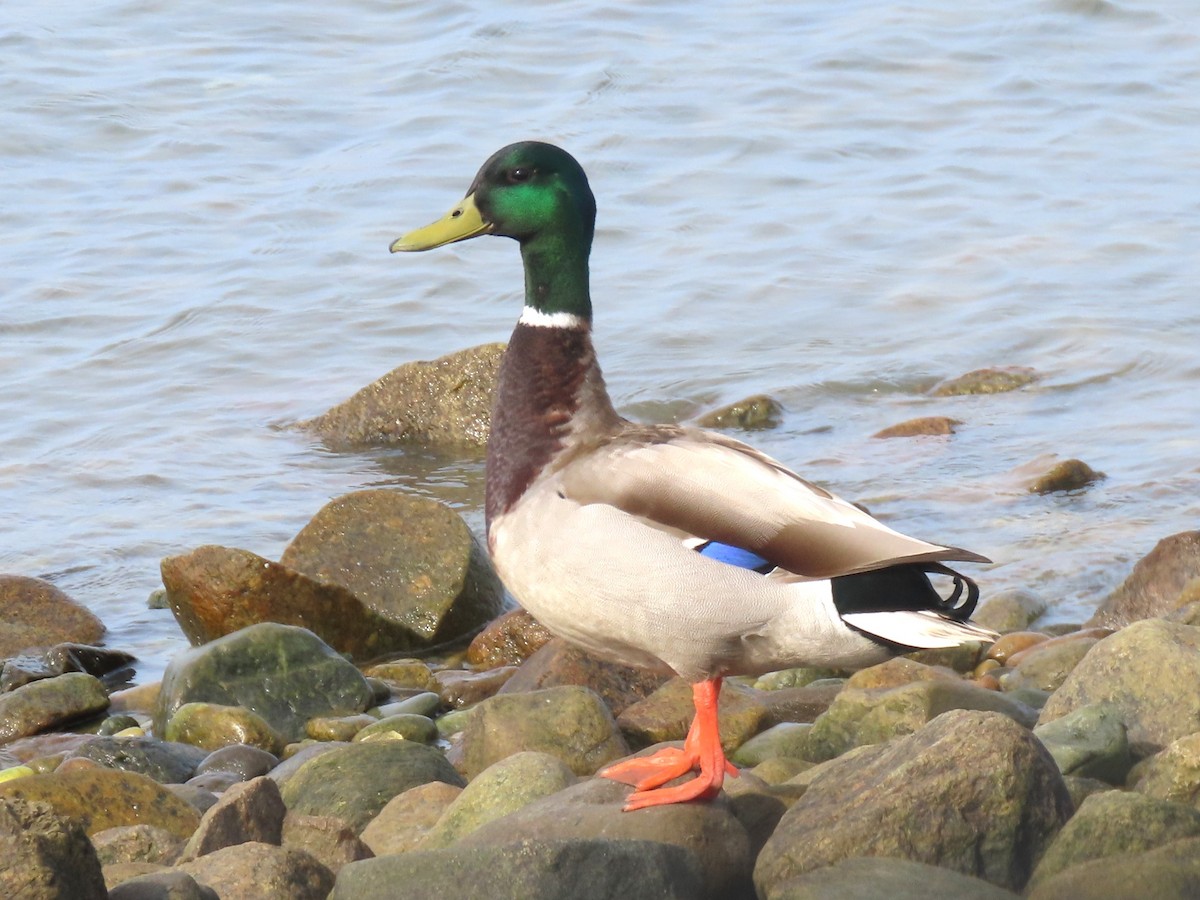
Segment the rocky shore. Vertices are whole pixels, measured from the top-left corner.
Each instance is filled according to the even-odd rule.
[[[0,896],[18,898],[374,900],[378,898],[684,898],[794,900],[805,898],[1191,898],[1200,892],[1200,531],[1166,537],[1099,606],[1093,621],[1070,627],[1038,627],[1046,604],[1026,592],[994,595],[976,618],[1004,635],[995,644],[913,654],[856,673],[798,669],[724,682],[720,733],[739,773],[716,800],[621,812],[629,787],[594,776],[607,763],[683,737],[691,715],[690,689],[676,677],[612,664],[564,643],[509,603],[476,539],[453,511],[434,501],[375,489],[335,499],[316,515],[276,562],[236,548],[205,547],[163,561],[164,599],[194,646],[170,661],[162,682],[118,689],[133,658],[103,644],[103,623],[47,581],[0,575]],[[741,427],[768,427],[778,410],[761,397],[716,413]],[[896,434],[952,433],[947,420]],[[337,421],[367,421],[343,403]],[[1080,489],[1078,468],[1068,467],[1066,489]]]

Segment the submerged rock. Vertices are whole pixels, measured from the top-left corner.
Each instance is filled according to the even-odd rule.
[[[783,407],[779,402],[767,395],[760,394],[751,396],[703,414],[697,420],[697,424],[704,428],[712,428],[754,430],[778,427],[782,417]]]
[[[957,426],[963,423],[959,420],[942,416],[930,416],[911,419],[883,429],[872,435],[873,438],[880,439],[921,436],[943,436],[955,434]]]
[[[127,667],[136,660],[133,656],[122,651],[76,643],[60,643],[41,652],[16,656],[5,661],[0,676],[0,692],[9,691],[35,680],[50,678],[70,672],[82,672],[99,678]]]
[[[461,350],[431,361],[420,361],[403,364],[318,417],[298,423],[298,427],[313,431],[331,448],[337,450],[415,442],[426,445],[467,446],[484,447],[489,433],[491,404],[497,372],[505,347],[501,342]]]
[[[997,367],[974,370],[958,377],[946,380],[934,386],[930,392],[933,396],[943,397],[1002,393],[1016,390],[1036,382],[1040,377],[1031,367]]]
[[[1081,460],[1072,458],[1055,463],[1051,468],[1033,480],[1029,487],[1030,493],[1045,494],[1077,490],[1101,480],[1107,476],[1094,470]]]
[[[94,644],[104,635],[105,627],[97,617],[54,585],[41,579],[15,575],[0,575],[0,659],[11,657],[31,648],[47,647],[64,642]]]
[[[1163,615],[1200,599],[1200,531],[1188,531],[1169,536],[1159,541],[1150,553],[1138,561],[1125,581],[1104,599],[1088,624],[1119,628],[1139,620]]]

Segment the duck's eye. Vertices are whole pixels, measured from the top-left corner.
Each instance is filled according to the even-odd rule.
[[[514,184],[526,182],[534,175],[535,171],[532,167],[516,167],[507,171],[507,180]]]

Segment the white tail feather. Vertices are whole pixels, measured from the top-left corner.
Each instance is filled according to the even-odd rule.
[[[893,611],[848,613],[841,616],[845,622],[862,631],[889,642],[910,647],[929,649],[954,647],[972,641],[991,642],[1000,637],[997,633],[970,622],[963,622],[932,611]]]

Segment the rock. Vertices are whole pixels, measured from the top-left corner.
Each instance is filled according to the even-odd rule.
[[[213,792],[198,785],[188,783],[164,785],[169,791],[197,813],[197,818],[214,805],[218,798]]]
[[[1032,688],[1050,693],[1061,687],[1070,673],[1101,638],[1095,637],[1078,637],[1068,635],[1048,640],[1017,655],[1010,664],[1014,667],[1007,680],[1001,679],[1002,689],[1009,693],[1018,688]]]
[[[250,842],[259,842],[275,845],[281,844],[284,817],[287,811],[277,784],[269,778],[261,776],[252,780],[232,785],[205,814],[183,850],[182,861],[186,862],[227,847]]]
[[[703,414],[697,420],[697,424],[703,428],[755,430],[778,427],[782,419],[783,407],[779,402],[769,396],[760,394],[751,396]]]
[[[524,750],[542,751],[558,757],[578,775],[590,775],[604,765],[628,754],[628,749],[609,710],[598,696],[584,687],[562,686],[522,694],[500,695],[484,701],[476,707],[463,732],[462,747],[464,771],[470,779],[500,760]]]
[[[105,629],[101,621],[93,614],[52,584],[44,580],[16,575],[0,575],[0,659],[16,656],[25,650],[67,642],[93,644],[103,636]]]
[[[467,661],[477,669],[484,670],[509,665],[519,665],[554,637],[546,628],[523,609],[518,608],[505,613],[487,625],[472,641],[467,651]]]
[[[691,685],[684,678],[674,677],[645,699],[626,708],[618,718],[618,725],[632,747],[642,748],[658,743],[684,739],[695,714]],[[762,729],[766,716],[766,707],[758,698],[759,692],[726,679],[722,686],[719,700],[718,717],[722,744],[727,754]]]
[[[480,672],[474,672],[466,670],[442,669],[435,673],[441,703],[453,710],[475,705],[497,694],[509,679],[517,673],[516,667],[506,666]]]
[[[333,874],[308,853],[256,842],[249,842],[225,848],[180,865],[176,868],[213,890],[222,898],[254,898],[258,900],[324,900],[332,889],[334,881]]]
[[[752,864],[750,838],[734,814],[728,800],[652,807],[628,814],[621,809],[632,788],[607,779],[590,779],[529,804],[508,816],[492,821],[462,838],[456,847],[496,847],[522,840],[589,840],[598,838],[672,843],[688,851],[698,863],[703,876],[704,889],[691,897],[719,899],[753,896],[749,878]]]
[[[439,732],[433,721],[426,716],[404,713],[386,717],[360,730],[352,739],[356,742],[379,740],[407,740],[431,745],[437,738]]]
[[[1162,615],[1198,599],[1194,588],[1189,589],[1200,576],[1200,531],[1189,531],[1172,535],[1159,541],[1152,551],[1139,561],[1125,581],[1106,597],[1088,624],[1119,628],[1136,621]]]
[[[786,813],[757,860],[755,882],[761,895],[768,895],[785,882],[806,872],[858,856],[890,856],[941,866],[1014,890],[1023,886],[1042,851],[1071,813],[1070,801],[1058,770],[1047,752],[1027,730],[1005,716],[990,712],[955,710],[938,717],[912,735],[827,764],[810,782],[807,791]]]
[[[1135,789],[1139,792],[1159,799],[1200,806],[1200,731],[1174,740],[1165,749],[1144,761],[1138,768]]]
[[[310,742],[300,745],[291,745],[297,748],[293,753],[285,755],[283,760],[267,774],[278,783],[282,789],[291,778],[307,763],[318,756],[350,745],[345,742]]]
[[[364,711],[374,699],[363,677],[355,667],[305,628],[263,622],[176,655],[166,668],[154,716],[154,730],[162,734],[169,719],[184,703],[203,702],[245,707],[257,713],[288,740],[297,740],[303,735],[305,722],[313,716],[350,714]]]
[[[883,429],[872,435],[873,438],[880,439],[920,436],[944,436],[956,433],[956,427],[963,423],[959,420],[942,416],[931,416],[911,419]]]
[[[988,659],[995,660],[1002,664],[1007,665],[1010,658],[1029,649],[1038,644],[1049,640],[1050,636],[1042,632],[1028,631],[1018,631],[1004,634],[991,646],[986,655]]]
[[[1114,785],[1122,784],[1132,764],[1125,727],[1116,708],[1107,702],[1094,705],[1081,707],[1058,719],[1035,728],[1034,733],[1050,753],[1062,774],[1099,779]]]
[[[110,693],[110,711],[114,714],[131,712],[148,714],[153,708],[156,702],[161,686],[161,682],[152,682]]]
[[[394,687],[426,691],[436,689],[436,684],[432,672],[427,664],[417,659],[400,659],[375,664],[364,669],[364,675],[370,678],[379,678]]]
[[[202,774],[213,771],[234,773],[240,781],[247,781],[271,771],[280,762],[275,755],[259,748],[243,744],[230,744],[208,754],[196,768],[196,774]]]
[[[813,667],[797,667],[764,674],[756,679],[753,686],[756,690],[769,692],[784,689],[805,687],[816,681],[828,681],[835,678],[839,675],[837,670]]]
[[[974,370],[963,375],[939,383],[929,391],[932,396],[943,397],[1002,393],[1017,390],[1039,380],[1040,376],[1030,367],[997,367]]]
[[[109,737],[131,729],[142,729],[139,721],[133,716],[121,714],[107,716],[99,725],[96,732],[99,736]]]
[[[916,681],[896,687],[859,688],[849,684],[838,695],[827,711],[816,719],[807,739],[808,758],[817,761],[832,759],[857,746],[878,743],[903,735],[911,735],[923,726],[949,710],[983,710],[1001,713],[1027,727],[1031,727],[1038,716],[1036,711],[1010,698],[963,681],[939,678]]]
[[[557,637],[550,641],[526,660],[500,690],[500,694],[525,692],[562,685],[576,685],[588,688],[600,696],[616,716],[632,704],[644,699],[672,678],[672,673],[665,669],[657,672],[640,667],[628,666],[603,659]]]
[[[1039,883],[1028,896],[1029,900],[1130,900],[1137,897],[1146,900],[1190,900],[1200,895],[1200,838],[1190,838],[1173,842],[1146,852],[1095,859],[1073,866]]]
[[[1200,812],[1188,806],[1124,791],[1111,790],[1087,797],[1049,846],[1037,867],[1029,884],[1030,891],[1069,867],[1091,860],[1144,852],[1184,838],[1200,837]]]
[[[414,787],[392,798],[361,832],[361,840],[379,857],[409,852],[421,844],[428,833],[453,801],[464,790],[460,786],[434,781]]]
[[[32,682],[0,696],[0,744],[55,728],[85,717],[97,715],[107,709],[109,701],[102,683],[93,676],[82,673],[69,673],[53,678]]]
[[[492,343],[466,349],[429,361],[412,362],[402,365],[316,418],[298,423],[299,427],[315,432],[329,448],[338,450],[412,442],[432,445],[485,447],[488,436],[492,395],[504,344]]]
[[[198,775],[188,780],[187,785],[202,788],[213,793],[214,795],[223,793],[234,785],[244,781],[234,772],[219,772],[213,771]]]
[[[1135,623],[1098,642],[1071,672],[1061,687],[1051,695],[1040,713],[1039,724],[1050,722],[1084,706],[1105,702],[1112,703],[1125,724],[1132,753],[1138,757],[1150,755],[1177,738],[1196,730],[1195,722],[1200,721],[1200,694],[1193,688],[1200,680],[1200,629],[1155,619]]]
[[[730,761],[739,766],[756,766],[770,758],[781,757],[804,759],[807,752],[807,739],[813,725],[806,723],[782,722],[752,737],[738,748],[730,757]]]
[[[416,634],[418,647],[445,643],[479,629],[502,611],[504,590],[487,556],[458,513],[438,501],[386,489],[357,491],[337,498],[322,508],[285,549],[280,562],[319,581],[344,586],[375,614]],[[377,648],[376,656],[404,647]]]
[[[890,900],[1011,900],[1017,900],[1019,895],[979,879],[947,869],[909,860],[877,857],[864,857],[849,859],[793,878],[777,886],[766,896],[765,900],[876,900],[883,898]]]
[[[1046,612],[1047,606],[1045,599],[1020,589],[999,592],[990,596],[983,601],[972,618],[978,624],[1004,634],[1028,629],[1031,623]]]
[[[104,829],[93,834],[91,840],[101,866],[108,866],[123,863],[147,863],[170,866],[178,859],[183,850],[184,840],[179,836],[155,825],[130,825]]]
[[[39,653],[25,654],[8,659],[0,672],[0,692],[7,692],[35,680],[54,677],[70,672],[83,672],[99,678],[125,668],[136,660],[132,655],[120,651],[74,643],[61,643]]]
[[[1102,473],[1094,470],[1080,459],[1068,459],[1056,463],[1048,470],[1033,480],[1029,487],[1030,493],[1045,494],[1077,490],[1088,486],[1107,477]]]
[[[190,875],[176,871],[163,871],[139,875],[122,881],[114,886],[109,893],[109,900],[220,900],[215,891],[208,887],[199,884]]]
[[[199,815],[190,806],[153,780],[142,775],[91,766],[70,771],[31,776],[0,784],[0,801],[6,798],[47,803],[61,816],[79,824],[89,835],[115,826],[145,824],[155,825],[186,839],[198,825]]]
[[[214,751],[225,747],[239,744],[252,746],[274,755],[282,751],[284,740],[265,719],[251,709],[204,702],[189,702],[178,707],[170,717],[164,730],[166,740],[190,744],[207,751]]]
[[[108,896],[97,856],[81,825],[58,815],[48,804],[0,795],[0,896],[33,900],[104,900]]]
[[[768,691],[761,691],[753,696],[763,707],[766,713],[761,725],[769,727],[783,723],[811,723],[829,708],[845,685],[840,680],[828,680],[795,688],[784,688]]]
[[[400,700],[394,701],[374,708],[371,712],[382,717],[403,714],[414,714],[432,718],[442,709],[441,699],[437,693],[429,691],[422,691]]]
[[[288,814],[284,819],[281,845],[288,849],[308,852],[336,876],[342,867],[348,863],[374,857],[370,847],[354,833],[353,829],[343,820],[334,816],[323,816]]]
[[[693,855],[679,847],[654,841],[593,837],[562,840],[519,840],[497,846],[451,848],[383,857],[347,865],[340,873],[330,900],[424,900],[431,897],[454,900],[485,897],[491,900],[609,900],[613,898],[655,898],[659,900],[693,900],[706,896],[698,864]]]
[[[432,781],[441,781],[460,787],[464,782],[439,750],[407,741],[382,741],[347,745],[311,759],[282,784],[282,795],[289,812],[308,815],[334,815],[344,820],[359,833],[392,798],[417,785]]]
[[[476,776],[450,804],[422,842],[419,849],[426,850],[446,847],[485,824],[520,809],[538,799],[565,789],[578,781],[568,766],[556,757],[543,753],[527,751],[515,754],[495,763]]]
[[[777,785],[792,779],[801,773],[811,769],[818,765],[801,758],[780,756],[766,759],[748,770],[752,774],[757,778],[770,785]]]
[[[161,783],[181,783],[193,776],[206,754],[202,751],[187,744],[162,741],[148,736],[136,737],[99,736],[88,740],[76,749],[69,753],[67,758],[78,758],[89,759],[104,767],[134,772],[145,775]]]
[[[362,713],[351,716],[321,716],[310,719],[305,726],[305,732],[307,737],[320,741],[336,741],[349,742],[363,729],[380,721],[376,717],[368,713]]]
[[[369,607],[366,603],[342,585],[320,581],[244,550],[208,545],[183,555],[163,559],[160,568],[173,614],[191,643],[197,646],[264,621],[307,627],[334,648],[357,659],[370,659],[385,653],[423,645],[423,639],[403,623],[392,621]]]

